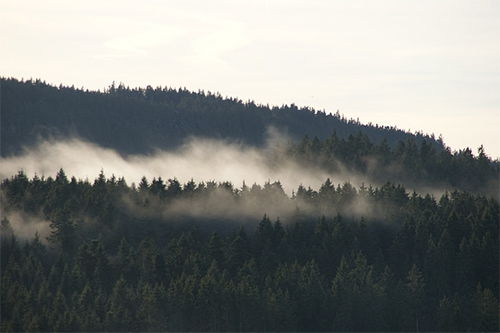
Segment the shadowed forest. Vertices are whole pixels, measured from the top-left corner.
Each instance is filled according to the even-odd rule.
[[[385,138],[391,146],[412,137],[418,142],[426,139],[437,147],[443,147],[443,142],[421,133],[412,134],[392,127],[383,127],[376,125],[364,125],[355,120],[349,120],[339,114],[331,115],[321,111],[289,105],[278,107],[257,104],[252,101],[244,102],[235,98],[226,98],[217,93],[160,87],[132,88],[113,84],[104,93],[62,86],[55,87],[38,80],[20,81],[16,79],[0,78],[2,95],[1,152],[3,156],[19,153],[22,147],[32,145],[41,139],[77,137],[117,151],[124,154],[144,154],[152,152],[155,148],[170,149],[179,146],[189,136],[240,141],[245,144],[258,146],[265,143],[267,127],[273,126],[297,141],[306,135],[324,139],[335,131],[342,139],[362,131],[372,142],[380,142]]]
[[[53,87],[42,82],[2,79],[2,163],[0,192],[1,216],[1,331],[499,331],[499,161],[490,159],[483,148],[451,151],[440,138],[386,127],[366,125],[334,115],[293,106],[269,107],[202,92],[159,88],[133,89],[112,85],[107,92],[92,92],[66,87]],[[284,134],[277,140],[268,140],[269,127]]]

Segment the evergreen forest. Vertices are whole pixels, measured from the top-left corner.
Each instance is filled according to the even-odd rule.
[[[439,137],[348,120],[342,116],[295,106],[270,107],[210,93],[168,88],[131,88],[113,84],[104,92],[50,85],[38,80],[23,81],[1,78],[1,162],[21,154],[24,148],[46,139],[57,141],[77,137],[122,154],[147,154],[159,149],[173,149],[190,136],[230,140],[261,149],[265,140],[266,127],[271,126],[287,133],[290,139],[282,150],[263,149],[266,163],[284,168],[292,162],[310,172],[321,169],[333,175],[345,173],[366,181],[359,184],[328,176],[317,189],[306,183],[288,191],[279,179],[260,183],[234,183],[227,181],[179,181],[174,174],[142,179],[136,183],[103,170],[91,179],[79,178],[62,168],[55,174],[29,174],[22,169],[0,180],[1,223],[0,228],[0,332],[40,331],[356,331],[499,331],[499,209],[500,161],[490,158],[482,147],[452,151]]]

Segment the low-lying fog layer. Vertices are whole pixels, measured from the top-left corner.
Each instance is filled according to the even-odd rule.
[[[288,195],[300,185],[309,186],[316,189],[328,178],[334,179],[335,183],[349,182],[356,186],[370,181],[346,172],[333,174],[312,165],[305,167],[285,157],[284,150],[286,139],[272,134],[264,148],[259,149],[225,141],[193,138],[174,151],[159,151],[149,155],[131,155],[124,157],[113,150],[101,147],[94,144],[76,139],[61,141],[44,141],[33,147],[26,148],[22,155],[0,159],[0,178],[12,177],[21,169],[30,177],[36,174],[40,176],[55,176],[59,169],[63,168],[66,174],[77,178],[93,180],[102,170],[106,176],[124,177],[129,183],[133,182],[137,183],[144,176],[149,179],[160,176],[164,179],[177,178],[182,184],[192,179],[196,182],[213,180],[218,182],[229,181],[240,187],[244,180],[247,185],[260,184],[270,181],[280,181]]]
[[[236,220],[245,219],[260,219],[265,213],[273,219],[291,217],[299,211],[307,214],[331,216],[338,213],[366,217],[382,217],[388,207],[384,206],[377,207],[360,197],[333,207],[328,201],[315,206],[299,198],[291,199],[291,193],[301,185],[318,190],[328,177],[336,184],[350,183],[357,188],[363,183],[378,186],[376,182],[341,167],[341,172],[333,174],[314,165],[307,165],[287,157],[286,150],[288,142],[286,138],[271,131],[265,147],[256,148],[219,140],[192,138],[179,148],[172,151],[158,151],[149,155],[135,155],[123,156],[111,149],[104,148],[78,139],[70,139],[62,141],[44,141],[33,147],[26,148],[21,155],[0,159],[0,179],[9,178],[22,169],[29,177],[35,176],[55,177],[60,168],[64,169],[66,174],[81,179],[88,178],[91,182],[102,170],[106,176],[124,177],[129,184],[133,182],[138,183],[144,175],[149,181],[160,176],[165,180],[176,178],[182,185],[193,179],[196,183],[211,181],[220,182],[231,182],[235,188],[241,188],[243,183],[250,187],[254,184],[271,186],[266,190],[251,191],[244,195],[235,197],[233,192],[220,188],[202,195],[191,197],[180,197],[165,204],[152,197],[146,209],[129,197],[122,197],[120,208],[126,210],[128,214],[138,217],[155,217],[166,221],[190,217],[227,218]],[[44,239],[48,234],[50,222],[41,214],[35,216],[9,209],[5,211],[0,207],[0,214],[8,218],[13,232],[21,237],[31,238],[37,231]],[[273,188],[274,181],[279,181],[285,193],[281,192],[281,187]],[[433,189],[435,196],[440,194]]]

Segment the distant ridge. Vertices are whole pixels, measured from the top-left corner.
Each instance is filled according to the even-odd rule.
[[[444,147],[443,142],[431,136],[418,133],[411,133],[395,128],[361,123],[355,120],[349,120],[338,114],[332,115],[309,108],[299,108],[293,104],[276,107],[255,104],[253,101],[245,102],[235,98],[226,98],[218,94],[167,88],[130,88],[113,84],[104,92],[83,90],[64,86],[53,86],[39,80],[22,81],[14,78],[1,78],[1,155],[6,156],[18,153],[22,147],[31,145],[42,139],[76,136],[102,146],[112,148],[124,154],[147,153],[156,148],[167,149],[177,147],[186,137],[193,136],[226,139],[256,146],[263,144],[268,126],[272,126],[288,134],[292,139],[297,140],[305,136],[325,138],[335,132],[339,138],[344,138],[361,132],[374,142],[379,142],[385,139],[390,146],[412,137],[418,141],[425,140],[440,148]]]

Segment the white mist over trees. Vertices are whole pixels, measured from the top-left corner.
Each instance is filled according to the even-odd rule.
[[[2,138],[9,138],[9,151],[0,158],[1,256],[1,331],[457,331],[496,331],[498,327],[499,162],[488,157],[481,145],[475,155],[469,148],[453,152],[441,141],[429,136],[363,124],[292,106],[273,109],[209,94],[165,89],[129,89],[113,86],[105,94],[62,87],[58,89],[39,82],[8,81],[7,117],[2,118]],[[291,125],[286,137],[276,123]],[[321,135],[299,135],[308,129]],[[122,129],[110,131],[117,120]]]

